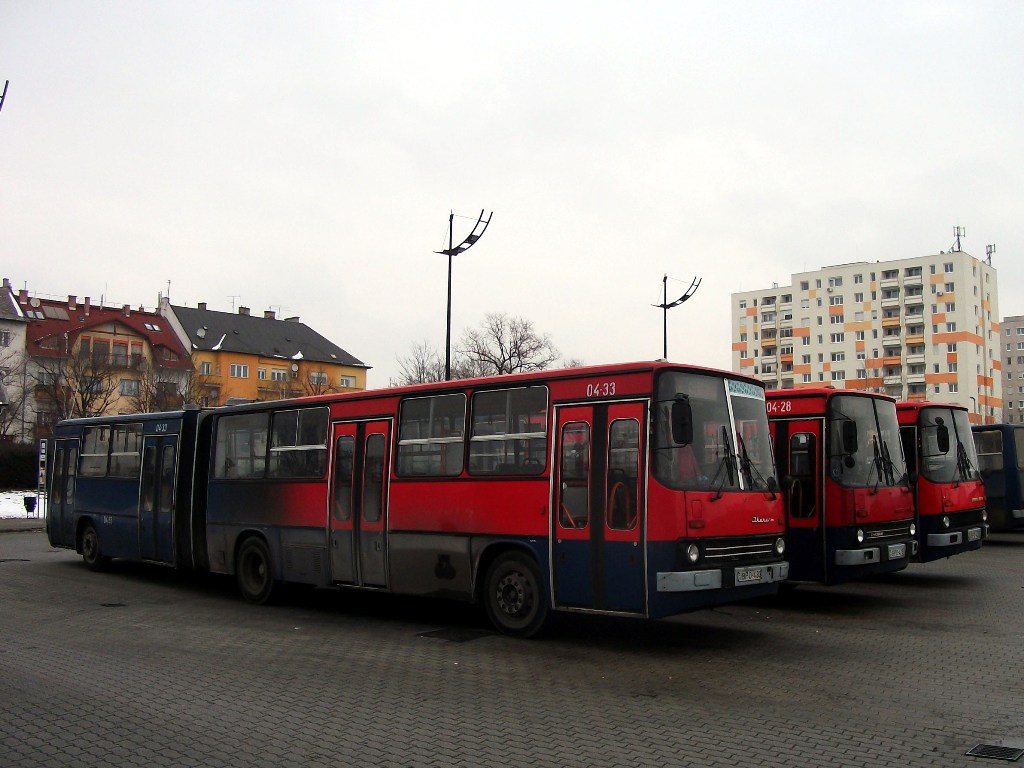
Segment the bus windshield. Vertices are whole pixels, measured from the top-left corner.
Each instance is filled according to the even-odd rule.
[[[891,401],[870,397],[851,395],[838,395],[830,398],[827,415],[828,425],[829,472],[832,479],[843,486],[876,488],[900,485],[906,481],[906,468],[900,440],[895,404]]]
[[[929,407],[922,409],[920,422],[921,436],[921,475],[928,480],[938,483],[952,483],[980,479],[978,459],[966,411],[942,407]]]
[[[694,373],[666,372],[659,377],[653,433],[654,470],[657,480],[670,487],[687,490],[743,490],[766,491],[774,484],[774,465],[762,387],[750,383]],[[671,419],[673,404],[682,398],[688,402],[692,416],[692,442],[679,444],[672,438]]]

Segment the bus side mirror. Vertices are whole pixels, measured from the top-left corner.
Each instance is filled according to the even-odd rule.
[[[846,420],[842,422],[841,433],[842,448],[844,454],[851,455],[857,453],[858,443],[857,426],[855,422],[851,420]]]
[[[949,453],[950,445],[949,429],[944,424],[937,427],[937,446],[939,451],[943,454]]]
[[[687,396],[682,395],[676,397],[672,405],[671,414],[671,430],[674,443],[681,445],[690,445],[693,441],[693,431],[692,410]]]

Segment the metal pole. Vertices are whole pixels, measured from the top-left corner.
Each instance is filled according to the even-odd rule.
[[[663,275],[663,360],[667,361],[667,311],[668,307],[667,296],[667,273]]]
[[[452,271],[453,249],[453,222],[454,214],[452,210],[449,219],[448,279],[447,288],[447,308],[446,331],[446,346],[445,379],[451,381],[451,321],[452,299]]]

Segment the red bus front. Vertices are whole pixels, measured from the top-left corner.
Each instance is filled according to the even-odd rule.
[[[984,486],[978,468],[978,460],[967,412],[962,406],[911,402],[902,402],[897,407],[904,452],[915,491],[918,552],[915,559],[921,563],[980,548],[987,533]]]
[[[894,399],[865,392],[822,389],[768,391],[768,407],[786,507],[791,580],[832,584],[905,568],[915,547],[913,506],[900,439]]]
[[[775,473],[762,386],[749,381],[675,370],[662,371],[656,380],[651,458],[652,479],[649,490],[648,545],[652,611],[660,615],[756,596],[788,576],[788,565],[782,558],[785,551],[783,509]],[[686,412],[686,424],[680,425],[679,412]]]

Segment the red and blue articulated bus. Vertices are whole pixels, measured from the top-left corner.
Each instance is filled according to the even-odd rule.
[[[966,407],[919,401],[897,403],[897,412],[903,448],[915,497],[917,553],[914,559],[919,562],[926,562],[980,548],[987,532],[984,488],[978,468],[978,461]]]
[[[996,424],[973,425],[972,429],[980,472],[985,487],[987,519],[991,532],[1024,530],[1024,424]]]
[[[75,548],[94,570],[118,557],[234,576],[244,599],[267,603],[286,582],[458,599],[482,603],[495,627],[509,635],[530,636],[541,630],[552,609],[656,618],[773,593],[787,576],[782,502],[776,481],[762,386],[758,381],[726,372],[669,364],[636,363],[496,377],[170,413],[88,418],[60,422],[51,446],[48,534],[52,546]]]
[[[907,566],[915,545],[913,497],[908,486],[894,399],[880,394],[828,388],[805,388],[767,391],[767,406],[786,508],[788,555],[790,562],[790,579],[831,585],[866,576],[897,571]]]

